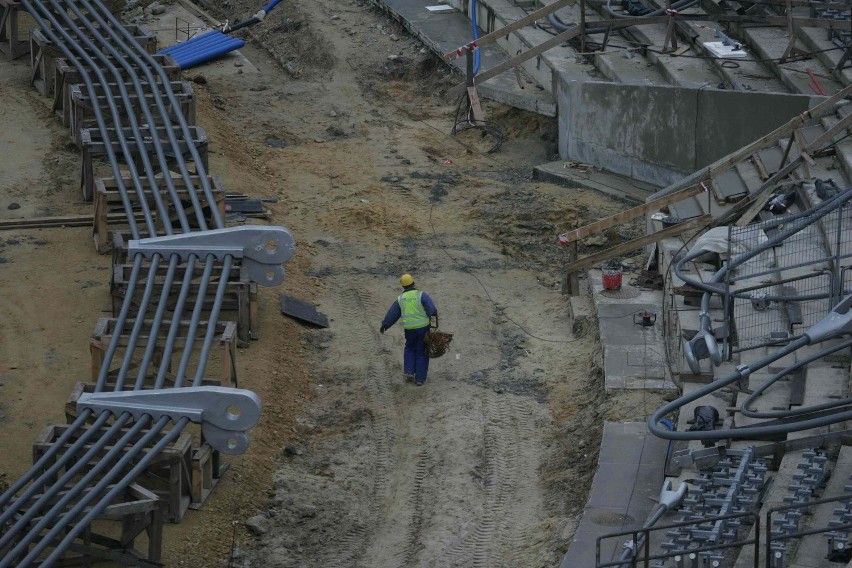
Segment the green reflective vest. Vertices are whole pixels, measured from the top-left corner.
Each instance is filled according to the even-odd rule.
[[[404,329],[417,329],[425,327],[429,325],[430,321],[421,303],[422,292],[417,290],[410,290],[405,292],[398,297],[398,302],[401,309],[401,318]]]

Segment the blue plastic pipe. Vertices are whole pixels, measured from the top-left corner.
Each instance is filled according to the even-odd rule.
[[[230,41],[210,47],[209,49],[197,53],[188,57],[184,60],[178,62],[181,68],[188,68],[245,46],[245,42],[241,39],[234,38],[230,38]]]
[[[477,0],[471,0],[472,27],[474,40],[479,40],[477,16]],[[477,48],[474,53],[474,63],[473,74],[475,75],[479,72],[480,66],[480,48]]]

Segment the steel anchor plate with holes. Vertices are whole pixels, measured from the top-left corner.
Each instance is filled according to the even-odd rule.
[[[250,390],[208,386],[204,387],[191,387],[157,390],[82,393],[77,402],[78,412],[88,408],[97,413],[108,411],[117,415],[127,411],[136,420],[147,414],[155,421],[165,416],[175,421],[185,418],[202,425],[202,433],[213,448],[230,455],[238,455],[244,453],[248,446],[249,441],[246,431],[257,424],[262,410],[262,404],[258,396]]]
[[[290,231],[283,227],[276,227],[253,225],[133,240],[128,241],[128,252],[130,256],[141,254],[148,259],[158,254],[167,257],[176,254],[183,260],[187,260],[193,254],[202,260],[210,254],[220,261],[229,256],[241,259],[242,264],[246,269],[252,281],[267,286],[274,286],[283,283],[285,273],[282,264],[291,258],[295,251],[295,241]]]

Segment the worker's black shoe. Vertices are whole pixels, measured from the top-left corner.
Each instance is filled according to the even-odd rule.
[[[404,380],[407,382],[413,382],[415,379],[415,375],[412,373],[405,373],[404,376]]]

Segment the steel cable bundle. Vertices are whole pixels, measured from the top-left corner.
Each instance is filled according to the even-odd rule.
[[[181,233],[190,233],[196,225],[202,234],[209,229],[203,211],[210,211],[213,229],[225,228],[203,164],[165,72],[101,2],[85,0],[21,1],[45,35],[78,72],[93,102],[92,107],[128,221],[132,239],[173,235],[172,216]],[[28,471],[0,497],[0,567],[55,564],[83,531],[103,512],[188,425],[186,418],[172,420],[143,414],[135,420],[129,412],[93,411],[85,408]],[[218,259],[211,253],[185,255],[153,253],[147,260],[140,254],[133,255],[130,279],[95,385],[95,392],[126,390],[132,384],[132,390],[171,388],[166,382],[172,356],[180,359],[173,377],[168,378],[174,388],[202,385],[234,259],[230,254]],[[190,221],[173,182],[169,156],[177,156],[176,168],[185,182],[194,219]],[[156,224],[141,180],[146,177],[162,227]],[[171,115],[178,123],[166,128],[167,142],[156,136],[157,118],[168,126]],[[117,86],[115,97],[106,96],[103,109],[98,103],[96,84],[104,93]],[[187,150],[196,166],[196,177],[191,177],[183,156]],[[142,207],[144,231],[135,223],[133,205]],[[116,356],[122,336],[128,338],[122,357]],[[155,297],[155,283],[163,276],[160,298]],[[129,172],[129,184],[125,180],[121,161]],[[130,371],[141,357],[135,378]],[[179,348],[179,329],[182,333],[183,351]],[[156,337],[164,340],[158,353]],[[144,122],[131,110],[140,109]],[[136,297],[143,282],[141,300]],[[214,267],[222,268],[214,278]],[[153,106],[145,96],[152,94]],[[119,362],[117,372],[110,371]]]

